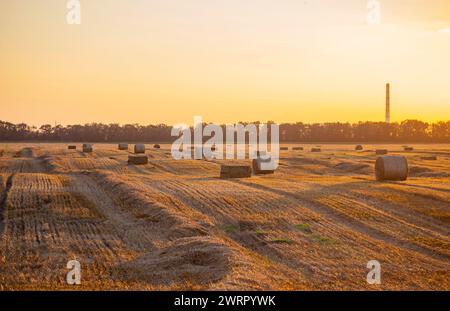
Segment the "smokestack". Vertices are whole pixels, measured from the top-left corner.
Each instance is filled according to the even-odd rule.
[[[388,125],[390,122],[390,85],[388,82],[386,85],[386,103],[385,120]]]

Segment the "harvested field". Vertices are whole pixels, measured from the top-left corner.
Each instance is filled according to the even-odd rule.
[[[81,284],[75,289],[90,290],[401,290],[450,290],[450,145],[411,145],[412,150],[407,151],[400,145],[364,145],[364,151],[355,151],[355,145],[324,144],[317,153],[295,151],[291,146],[281,154],[280,165],[274,174],[254,176],[242,179],[220,179],[221,164],[251,165],[251,161],[207,160],[173,160],[170,153],[170,145],[160,145],[161,149],[147,148],[148,165],[127,164],[130,153],[118,150],[117,144],[96,144],[92,154],[67,149],[67,144],[0,144],[3,155],[0,159],[0,290],[65,290],[74,288],[66,284],[67,261],[75,259],[81,263]],[[389,154],[407,157],[409,167],[408,181],[377,182],[375,178],[375,150],[388,150]],[[371,259],[381,262],[382,284],[375,286],[366,284],[367,264]],[[307,151],[317,146],[302,144]],[[426,160],[437,154],[436,160]]]

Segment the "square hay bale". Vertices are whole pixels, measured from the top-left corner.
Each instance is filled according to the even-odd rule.
[[[84,144],[83,143],[82,148],[83,153],[89,153],[93,152],[93,148],[91,144]]]
[[[388,150],[386,149],[378,149],[375,151],[376,155],[384,155],[388,154]]]
[[[134,153],[137,154],[144,154],[145,152],[145,145],[143,144],[135,144],[134,147]]]
[[[321,148],[315,147],[316,148],[311,148],[311,152],[321,152]]]
[[[139,154],[141,155],[129,155],[128,158],[128,164],[140,165],[144,165],[148,164],[148,157],[145,155]]]
[[[75,150],[78,148],[74,145],[69,145],[68,148],[68,150]]]
[[[247,178],[251,177],[252,171],[252,170],[250,165],[239,165],[225,164],[221,164],[220,178]]]
[[[435,156],[425,156],[421,157],[421,160],[434,161],[435,161],[437,160],[437,156],[433,155]]]
[[[128,150],[128,144],[124,143],[119,143],[118,146],[118,150]]]
[[[295,151],[302,151],[305,149],[302,147],[293,147],[292,149]]]

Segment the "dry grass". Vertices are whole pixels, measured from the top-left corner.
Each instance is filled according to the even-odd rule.
[[[184,160],[176,161],[171,158],[168,145],[146,151],[150,164],[139,166],[127,165],[128,152],[117,150],[117,145],[96,145],[93,154],[84,154],[61,144],[1,144],[0,164],[0,290],[57,290],[74,289],[65,284],[66,262],[72,259],[78,259],[82,266],[82,285],[76,289],[198,290],[202,289],[249,290],[362,290],[366,289],[403,290],[450,290],[450,145],[414,145],[414,151],[404,152],[400,145],[364,145],[364,152],[354,152],[354,145],[322,145],[322,153],[310,153],[311,146],[304,145],[304,151],[286,151],[281,154],[280,168],[274,174],[243,179],[219,179],[220,165],[229,161]],[[406,182],[375,182],[373,170],[376,149],[388,149],[390,154],[406,155],[411,168],[410,177]],[[374,288],[366,284],[367,262],[374,259],[382,263],[382,284]],[[425,161],[421,157],[438,154],[438,161]],[[22,156],[20,151],[27,146],[33,152]]]

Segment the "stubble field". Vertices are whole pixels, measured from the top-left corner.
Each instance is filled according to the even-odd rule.
[[[82,154],[80,143],[77,150],[67,150],[67,144],[0,144],[0,290],[232,290],[450,290],[450,145],[413,145],[414,151],[405,153],[400,145],[364,145],[365,151],[356,152],[353,145],[322,145],[322,153],[311,153],[309,144],[303,151],[281,151],[280,167],[275,174],[241,179],[219,179],[220,163],[228,161],[172,160],[169,144],[158,150],[147,144],[149,164],[141,166],[127,165],[128,151],[118,151],[115,144],[96,144],[92,154]],[[409,161],[410,177],[406,182],[376,182],[374,176],[375,149],[388,148],[391,154],[405,155]],[[81,263],[82,284],[77,287],[66,285],[67,262],[74,259]],[[367,285],[367,263],[370,259],[381,262],[382,277],[380,285]],[[420,157],[437,154],[437,161],[424,160]],[[31,147],[32,154],[19,153],[23,147]]]

